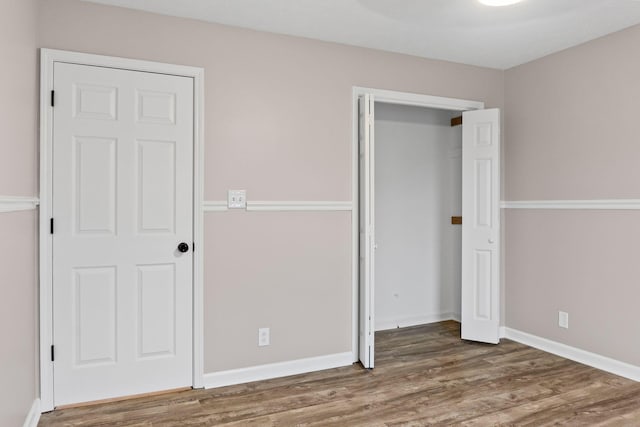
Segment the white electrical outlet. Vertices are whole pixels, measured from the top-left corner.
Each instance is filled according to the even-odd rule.
[[[259,328],[258,333],[258,346],[266,346],[270,345],[270,329],[268,328]]]
[[[558,314],[558,326],[562,328],[569,328],[569,316],[567,312],[559,311]]]
[[[246,208],[246,190],[228,190],[228,209],[239,209]]]

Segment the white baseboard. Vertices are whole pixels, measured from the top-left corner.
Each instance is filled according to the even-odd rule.
[[[415,326],[449,320],[455,320],[459,321],[459,315],[449,312],[441,313],[428,315],[414,316],[397,317],[390,319],[384,319],[377,318],[375,328],[376,331],[381,331],[399,328]]]
[[[573,347],[520,331],[506,327],[501,327],[501,337],[509,339],[574,361],[608,372],[636,381],[640,381],[640,367],[623,362],[604,356]]]
[[[22,427],[37,427],[41,415],[40,400],[39,398],[36,398],[33,403]]]
[[[506,335],[506,329],[508,329],[504,326],[500,326],[499,329],[499,337],[502,338],[509,338]],[[511,339],[514,340],[515,342],[515,339]]]
[[[340,353],[322,356],[269,364],[205,374],[204,377],[204,384],[205,388],[213,388],[264,380],[306,373],[345,366],[353,364],[353,352]]]

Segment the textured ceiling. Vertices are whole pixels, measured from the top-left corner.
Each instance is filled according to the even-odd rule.
[[[516,5],[499,8],[483,6],[475,0],[84,0],[98,3],[131,8],[271,32],[304,37],[494,68],[506,69],[619,30],[640,23],[640,0],[526,0]]]

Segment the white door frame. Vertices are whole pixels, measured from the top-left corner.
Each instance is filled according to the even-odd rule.
[[[41,411],[46,412],[54,409],[54,397],[53,364],[51,360],[51,348],[53,337],[52,238],[49,221],[52,216],[52,182],[53,162],[51,148],[53,137],[53,126],[51,100],[51,91],[53,87],[53,70],[55,62],[60,62],[180,76],[194,78],[194,112],[193,211],[193,236],[194,242],[193,265],[193,388],[203,388],[204,367],[203,362],[203,211],[204,162],[204,68],[185,66],[49,49],[41,49],[40,64],[40,199],[39,222],[39,260],[40,374],[40,389]]]
[[[359,255],[358,249],[359,243],[359,182],[358,119],[358,100],[361,95],[370,94],[374,96],[374,101],[391,104],[424,107],[445,110],[475,110],[484,109],[484,102],[434,96],[421,94],[360,87],[353,87],[352,100],[352,196],[353,203],[352,220],[352,299],[353,303],[352,314],[352,350],[354,363],[359,360],[358,348],[359,328]]]

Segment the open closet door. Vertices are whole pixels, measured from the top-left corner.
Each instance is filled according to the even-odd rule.
[[[491,343],[499,343],[500,260],[500,111],[496,109],[463,112],[463,165],[462,212],[463,216],[462,235],[462,339]]]
[[[374,362],[374,268],[374,150],[374,99],[373,95],[364,95],[359,98],[359,234],[359,311],[360,315],[359,324],[359,358],[364,368],[374,368]]]

